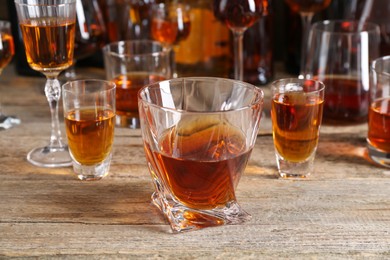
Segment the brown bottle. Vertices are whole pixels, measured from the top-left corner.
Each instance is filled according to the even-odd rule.
[[[187,2],[190,6],[190,32],[188,37],[182,41],[174,48],[178,77],[189,76],[205,76],[228,77],[230,65],[233,58],[230,42],[231,33],[225,24],[215,18],[213,10],[213,1],[207,0],[188,0]]]
[[[274,31],[274,14],[272,6],[272,0],[263,0],[263,15],[254,25],[247,29],[244,35],[244,43],[243,47],[244,51],[244,81],[257,85],[263,85],[268,83],[272,80],[274,73],[273,63],[274,61],[273,53]]]

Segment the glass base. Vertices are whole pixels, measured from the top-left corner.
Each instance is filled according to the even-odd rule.
[[[153,203],[164,213],[168,220],[173,231],[176,232],[180,232],[193,230],[216,226],[240,224],[245,222],[251,219],[251,215],[246,212],[238,205],[236,201],[231,201],[226,204],[225,207],[211,209],[209,210],[193,209],[186,206],[171,199],[166,198],[157,192],[153,192],[152,199]]]
[[[36,166],[52,168],[61,167],[72,166],[72,161],[67,146],[57,147],[53,147],[45,146],[47,147],[36,148],[30,151],[27,156],[27,160],[32,164]]]
[[[379,150],[370,145],[368,145],[368,153],[370,158],[376,163],[380,165],[385,167],[390,168],[390,152],[387,152]]]
[[[140,121],[138,116],[120,115],[117,114],[116,117],[116,126],[123,127],[127,128],[136,129],[140,128]]]
[[[75,161],[73,161],[73,169],[77,176],[80,180],[91,181],[99,180],[107,176],[109,172],[110,165],[112,156],[112,154],[110,154],[105,160],[100,163],[93,165],[82,165]]]
[[[284,158],[277,153],[276,152],[277,165],[279,174],[281,178],[305,178],[309,177],[313,170],[313,164],[315,155],[315,151],[309,158],[304,161],[300,162],[293,162],[285,160]]]

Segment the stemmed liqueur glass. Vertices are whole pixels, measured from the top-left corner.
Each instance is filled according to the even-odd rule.
[[[43,73],[46,77],[45,93],[50,107],[51,115],[51,135],[49,144],[47,146],[36,148],[29,152],[26,159],[31,163],[37,166],[48,167],[59,167],[71,165],[71,159],[69,154],[67,145],[62,140],[58,114],[58,102],[60,98],[61,89],[60,84],[57,78],[60,72],[72,66],[73,58],[75,31],[75,20],[76,16],[75,7],[76,0],[15,0],[19,22],[23,38],[28,64],[35,70]]]
[[[292,11],[299,13],[301,18],[302,26],[302,39],[301,46],[300,69],[300,73],[299,78],[305,78],[304,71],[304,66],[306,59],[306,52],[308,35],[309,33],[312,20],[314,14],[319,12],[323,10],[329,6],[332,0],[284,0],[288,4]]]
[[[76,0],[76,31],[74,49],[74,62],[72,66],[64,72],[67,79],[74,79],[78,78],[75,67],[77,61],[92,55],[102,48],[106,41],[106,29],[104,21],[102,12],[97,0]]]
[[[234,64],[234,78],[237,80],[243,80],[243,36],[245,31],[250,27],[261,17],[263,9],[263,0],[214,0],[214,10],[216,17],[225,22],[229,29],[233,32],[234,40],[234,55],[235,59]]]
[[[166,2],[157,4],[152,7],[151,35],[153,39],[160,42],[166,46],[166,48],[172,48],[169,46],[176,46],[182,41],[189,37],[191,24],[190,21],[189,5],[183,3],[177,2]],[[172,52],[172,61],[173,77],[177,77],[177,73],[175,68],[174,55],[174,49]]]
[[[0,21],[0,76],[3,70],[11,61],[15,51],[14,48],[14,44],[12,35],[11,30],[11,23],[8,21]],[[21,123],[19,122],[21,121],[17,118],[9,116],[3,114],[1,110],[1,102],[0,105],[0,130],[11,128],[13,125]]]

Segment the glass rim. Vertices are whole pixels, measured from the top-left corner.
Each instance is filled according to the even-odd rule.
[[[21,6],[60,6],[70,4],[75,4],[76,2],[76,0],[14,0],[15,4],[17,4]]]
[[[108,80],[98,79],[79,79],[81,80],[76,80],[68,81],[62,85],[62,91],[65,92],[73,93],[76,91],[72,90],[75,87],[80,86],[78,85],[82,82],[87,83],[102,83],[102,87],[105,86],[105,88],[99,91],[92,92],[95,93],[100,93],[113,90],[116,89],[116,84],[113,82]],[[87,86],[87,84],[84,84],[84,86]]]
[[[349,35],[358,34],[364,32],[373,33],[378,32],[379,34],[380,30],[379,26],[375,23],[366,21],[362,22],[358,20],[350,19],[341,20],[343,19],[337,19],[339,20],[326,20],[318,21],[313,23],[311,29],[313,31],[317,31],[327,33],[343,35]],[[357,29],[355,30],[350,32],[346,31],[341,32],[341,31],[328,30],[324,28],[320,28],[320,26],[324,26],[340,24],[344,23],[346,22],[351,23],[355,25],[358,29],[359,25],[364,25],[362,30]]]
[[[316,85],[318,85],[321,87],[314,89],[316,90],[308,91],[303,91],[304,93],[311,94],[318,93],[324,91],[325,91],[325,85],[322,81],[313,79],[308,79],[290,78],[284,78],[273,81],[271,84],[271,88],[272,92],[277,89],[281,89],[277,85],[283,82],[284,82],[283,87],[288,83],[294,83],[298,84],[303,83],[307,81],[310,81],[316,83]]]
[[[167,55],[169,55],[170,49],[171,51],[171,46],[168,47],[157,41],[151,40],[147,40],[140,39],[138,40],[123,40],[109,43],[102,47],[102,49],[103,53],[111,55],[120,58],[138,56],[158,56],[162,54]],[[121,54],[112,50],[113,47],[117,47],[121,45],[125,45],[129,43],[133,45],[136,44],[147,45],[145,44],[156,45],[161,46],[161,51],[153,51],[146,53],[129,53]]]
[[[139,90],[137,96],[139,101],[153,107],[165,110],[166,111],[170,111],[173,113],[178,113],[183,114],[181,113],[192,114],[209,114],[232,113],[252,108],[254,106],[264,103],[264,91],[252,84],[242,81],[227,78],[215,77],[184,77],[180,78],[174,78],[152,83],[144,86]],[[223,81],[231,83],[239,84],[241,86],[248,88],[253,89],[256,94],[254,99],[252,100],[250,104],[241,107],[236,109],[223,110],[215,111],[190,111],[178,109],[171,108],[155,104],[150,102],[146,100],[141,97],[142,93],[147,89],[153,87],[159,88],[160,84],[164,82],[181,81],[187,81],[185,80],[194,81]]]
[[[390,77],[390,70],[388,71],[379,70],[376,65],[380,64],[378,63],[389,62],[389,66],[390,64],[390,55],[386,55],[388,56],[383,56],[373,60],[371,64],[371,69],[376,73],[380,75],[384,75],[388,77]],[[390,66],[389,67],[390,69]]]

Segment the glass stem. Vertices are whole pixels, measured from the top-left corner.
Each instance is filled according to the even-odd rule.
[[[307,48],[307,42],[310,29],[311,23],[313,17],[313,13],[300,13],[301,20],[302,24],[302,35],[301,48],[300,67],[300,73],[299,78],[305,78],[305,68]]]
[[[244,70],[243,63],[243,39],[244,31],[238,30],[240,31],[233,31],[234,39],[234,58],[235,56],[234,65],[234,78],[237,80],[243,80],[243,74]]]
[[[48,78],[46,82],[45,89],[45,93],[50,107],[51,117],[51,134],[49,148],[60,148],[64,147],[62,140],[60,127],[59,120],[59,111],[58,107],[59,101],[61,94],[61,89],[60,84],[57,78]]]

